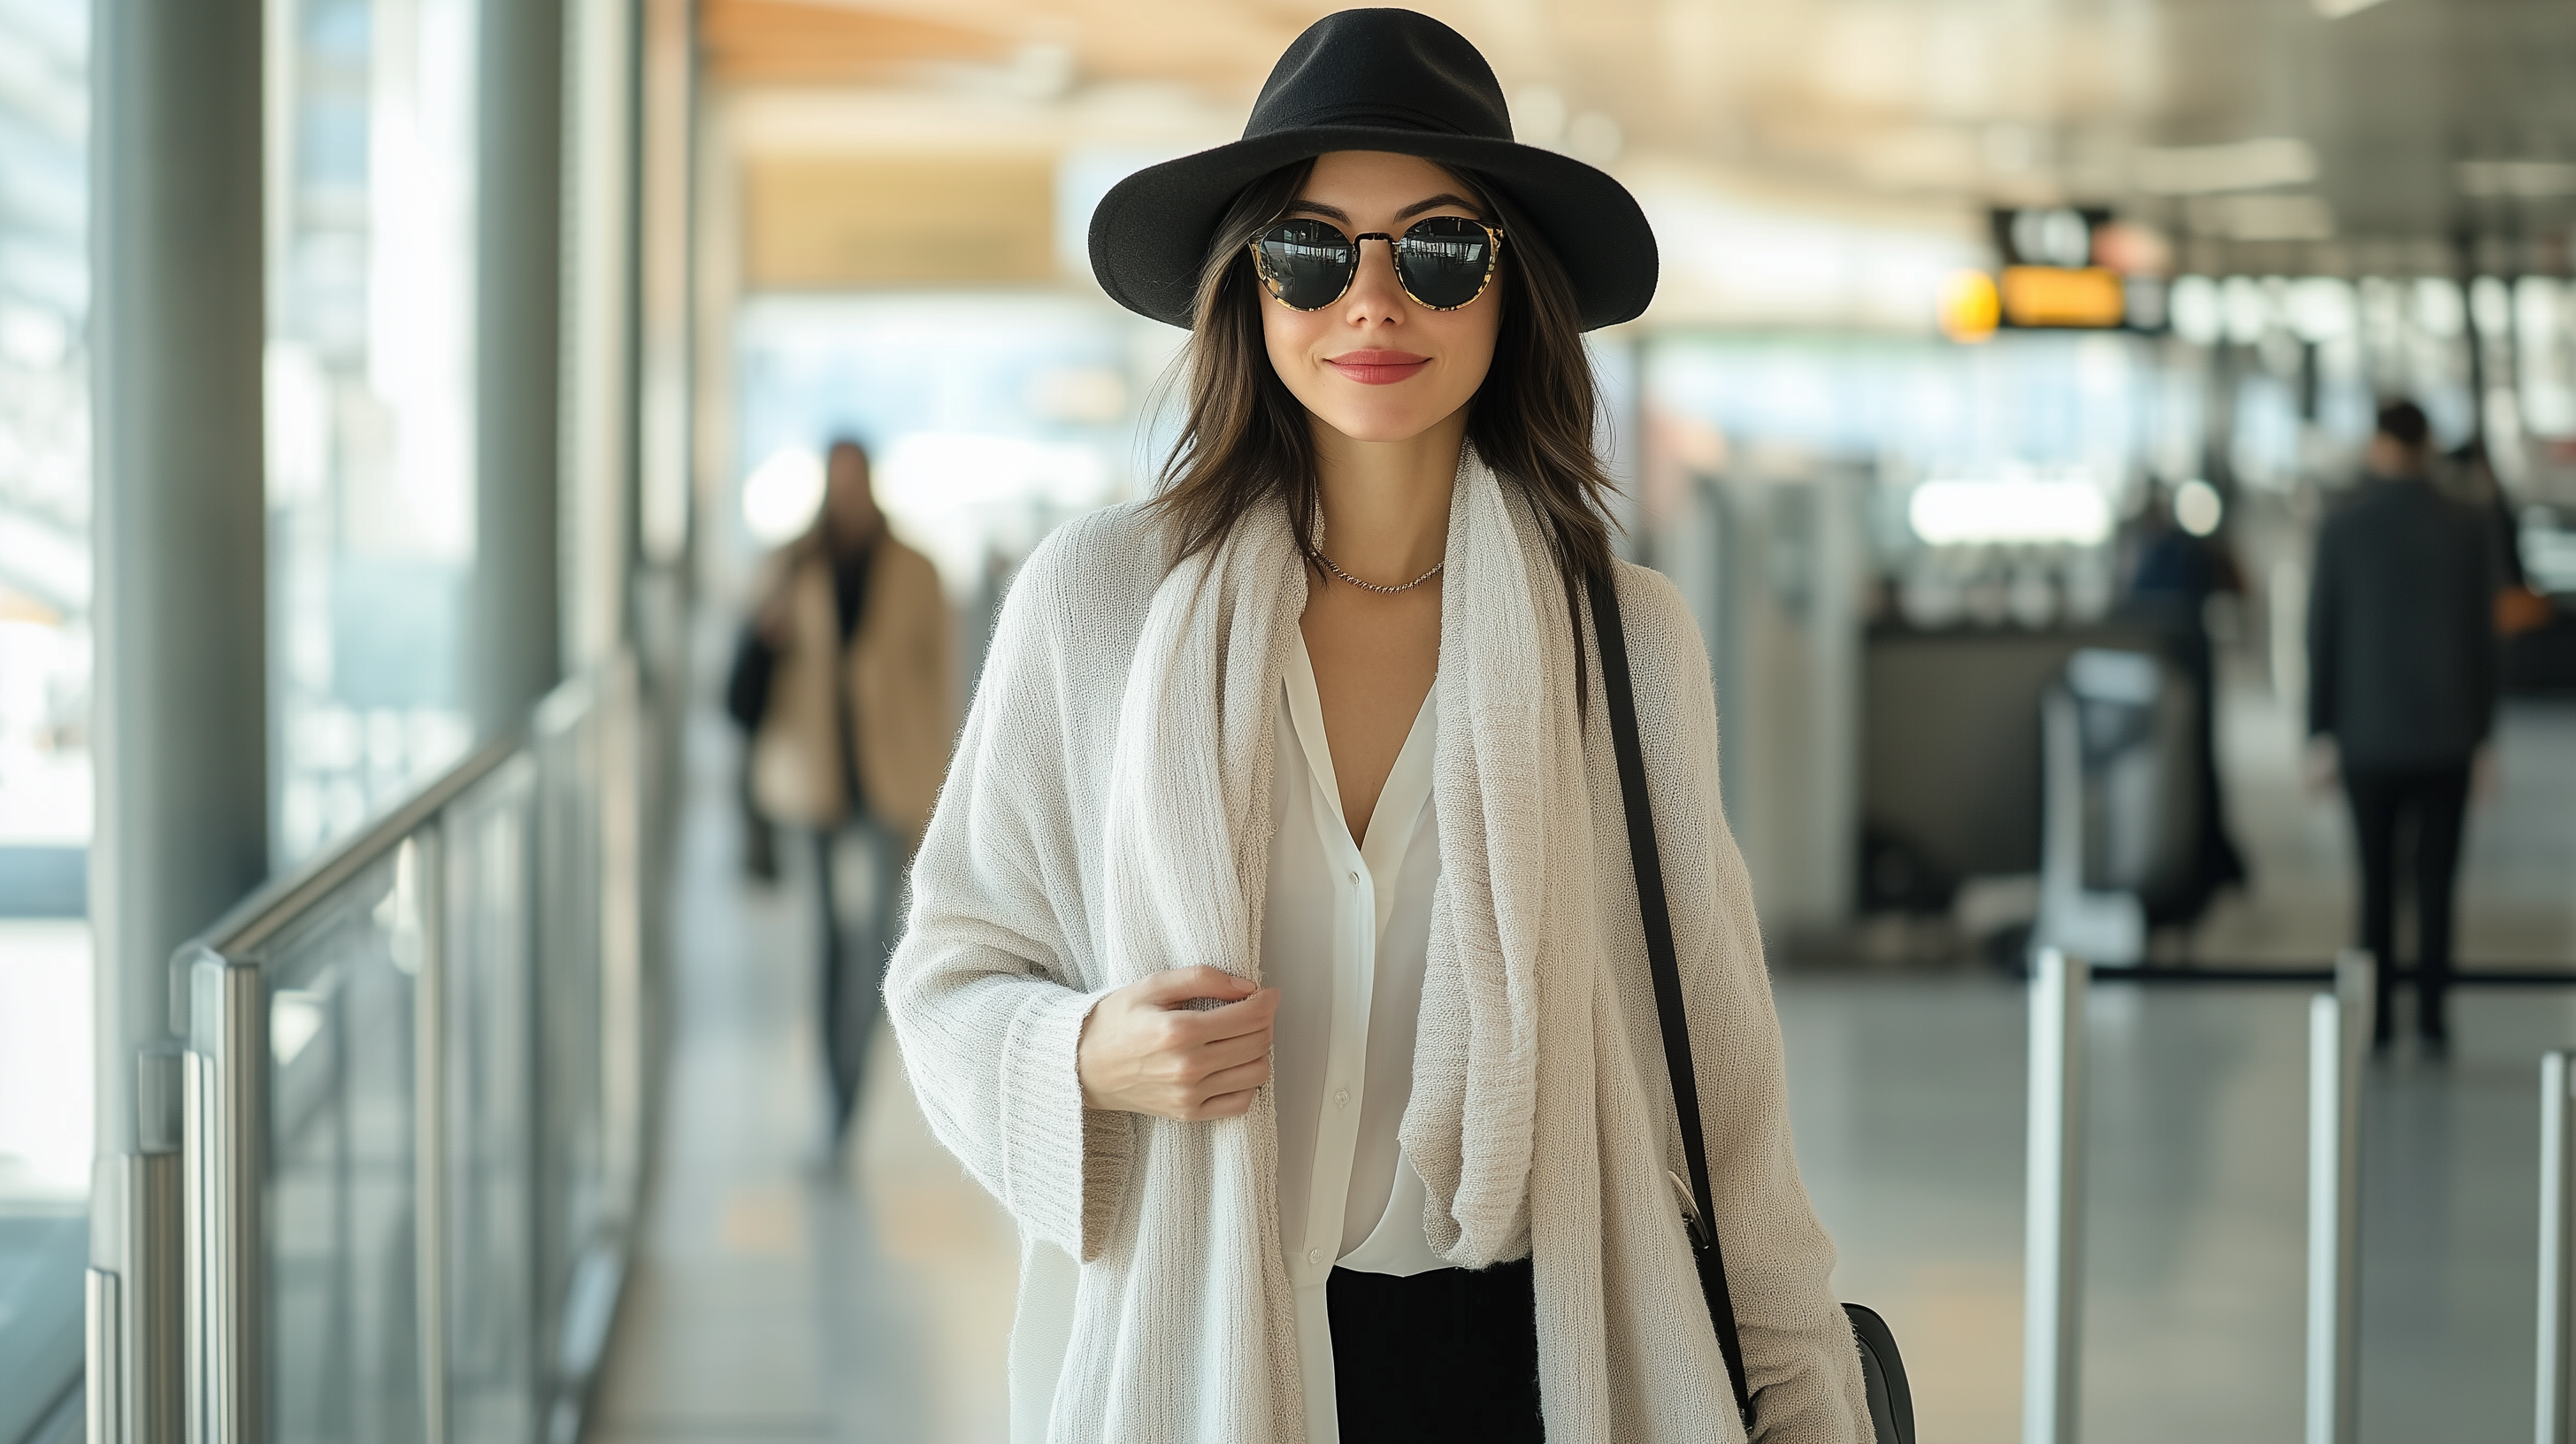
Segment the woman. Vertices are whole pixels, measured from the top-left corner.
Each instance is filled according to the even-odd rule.
[[[953,650],[948,612],[932,562],[891,533],[873,492],[868,454],[856,441],[842,438],[827,450],[825,497],[810,530],[772,556],[754,593],[762,599],[739,647],[728,687],[730,711],[749,736],[747,789],[759,824],[797,827],[811,839],[818,918],[821,1035],[832,1104],[831,1135],[836,1144],[847,1136],[865,1068],[904,864],[928,820],[955,723]]]
[[[1329,16],[1282,57],[1240,143],[1145,171],[1110,193],[1092,225],[1094,270],[1122,304],[1191,328],[1189,419],[1158,497],[1062,528],[1020,573],[916,871],[914,911],[888,990],[908,1066],[934,1130],[1017,1218],[1025,1246],[1011,1373],[1017,1441],[1538,1440],[1621,1441],[1731,1440],[1742,1433],[1666,1175],[1680,1166],[1597,663],[1585,653],[1581,581],[1615,568],[1690,1010],[1759,1438],[1850,1442],[1867,1430],[1859,1371],[1787,1137],[1781,1055],[1742,864],[1720,821],[1713,701],[1702,643],[1669,584],[1610,558],[1581,329],[1633,317],[1652,293],[1653,236],[1616,182],[1567,158],[1516,146],[1492,72],[1461,36],[1419,15],[1384,9]]]

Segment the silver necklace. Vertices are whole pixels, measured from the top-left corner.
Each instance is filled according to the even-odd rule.
[[[1398,585],[1381,585],[1361,580],[1345,571],[1321,550],[1319,544],[1315,554],[1335,577],[1354,586],[1379,594],[1393,594],[1408,591],[1423,584],[1439,574],[1445,567],[1445,559],[1410,582]]]

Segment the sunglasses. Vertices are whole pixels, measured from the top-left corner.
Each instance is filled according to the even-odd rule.
[[[1390,243],[1398,281],[1408,297],[1428,309],[1446,311],[1465,307],[1484,293],[1495,271],[1503,235],[1502,229],[1463,217],[1435,216],[1418,221],[1399,237],[1376,231],[1349,238],[1327,221],[1295,218],[1274,224],[1249,242],[1263,286],[1282,304],[1299,311],[1313,311],[1338,302],[1352,286],[1359,266],[1361,243],[1374,239]]]

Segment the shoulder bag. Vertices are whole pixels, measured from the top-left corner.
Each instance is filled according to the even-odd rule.
[[[1606,571],[1590,577],[1588,585],[1639,903],[1651,967],[1657,1012],[1689,1179],[1672,1178],[1705,1299],[1748,1440],[1753,1434],[1753,1410],[1740,1337],[1715,1222],[1695,1073],[1660,858],[1648,795],[1623,625],[1612,579]],[[1844,1307],[1861,1361],[1876,1444],[1915,1444],[1910,1390],[1894,1336],[1880,1315],[1861,1305],[1846,1303]]]

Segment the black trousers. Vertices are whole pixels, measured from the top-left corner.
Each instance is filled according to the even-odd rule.
[[[1532,1265],[1523,1260],[1485,1270],[1442,1269],[1405,1278],[1335,1269],[1327,1284],[1341,1438],[1350,1444],[1540,1444],[1542,1440]]]
[[[2418,1029],[2427,1039],[2446,1036],[2446,996],[2452,959],[2454,898],[2469,780],[2469,766],[2462,765],[2409,769],[2345,769],[2344,782],[2355,825],[2362,875],[2359,926],[2360,941],[2379,963],[2375,1034],[2383,1042],[2391,1036],[2398,837],[2411,824],[2417,937],[2414,962],[2419,989]]]

